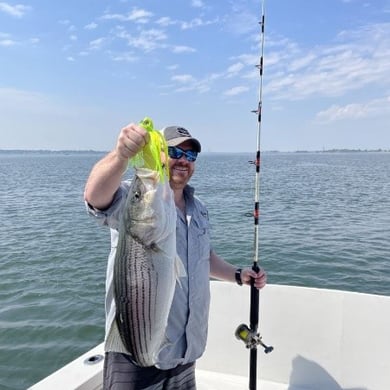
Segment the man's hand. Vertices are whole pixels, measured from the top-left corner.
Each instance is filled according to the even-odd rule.
[[[248,267],[247,268],[243,268],[241,272],[241,277],[242,283],[247,285],[251,285],[251,280],[253,277],[254,281],[254,285],[257,289],[261,289],[262,288],[266,285],[267,281],[267,276],[264,270],[265,269],[260,268],[259,272],[257,274],[252,268]]]
[[[134,157],[145,145],[149,140],[149,134],[147,130],[136,124],[132,123],[122,128],[117,140],[115,151],[118,158],[126,161],[130,158]]]

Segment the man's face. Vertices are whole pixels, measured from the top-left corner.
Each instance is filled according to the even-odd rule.
[[[168,162],[169,166],[170,174],[170,184],[172,189],[183,189],[190,179],[195,169],[195,162],[191,162],[187,160],[184,154],[178,159],[169,158]],[[193,145],[191,141],[186,141],[181,144],[177,146],[184,151],[194,150]]]

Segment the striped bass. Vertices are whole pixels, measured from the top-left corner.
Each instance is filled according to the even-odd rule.
[[[130,187],[119,231],[118,243],[114,266],[114,292],[116,307],[116,322],[123,343],[137,365],[145,367],[155,365],[159,353],[166,342],[166,328],[170,309],[173,297],[177,278],[185,273],[183,265],[176,255],[176,209],[172,192],[168,180],[160,181],[158,172],[145,168],[137,168]]]

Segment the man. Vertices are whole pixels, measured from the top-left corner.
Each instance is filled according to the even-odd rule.
[[[201,150],[201,143],[184,128],[173,126],[165,128],[163,132],[168,144],[170,183],[174,196],[177,212],[177,253],[183,262],[187,272],[185,279],[176,289],[168,320],[167,332],[168,344],[161,349],[156,367],[138,367],[132,360],[121,341],[115,322],[115,306],[112,275],[118,235],[118,228],[129,187],[129,182],[122,181],[122,175],[126,171],[129,159],[142,149],[149,139],[148,132],[137,124],[129,124],[120,131],[115,149],[97,163],[92,170],[86,184],[84,197],[90,214],[94,215],[102,225],[108,225],[111,229],[111,248],[107,269],[106,296],[106,323],[104,379],[104,389],[116,390],[145,389],[151,390],[164,389],[196,390],[195,379],[195,362],[203,353],[206,345],[209,304],[209,277],[244,284],[250,284],[252,277],[256,288],[263,288],[266,283],[266,273],[262,270],[257,274],[250,268],[238,269],[221,258],[213,250],[210,242],[208,212],[204,205],[194,195],[194,189],[187,184],[195,171],[195,161]]]

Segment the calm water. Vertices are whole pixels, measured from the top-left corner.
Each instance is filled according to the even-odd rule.
[[[90,168],[103,155],[91,153],[48,154],[44,153],[0,154],[0,389],[24,389],[102,341],[104,322],[103,304],[106,261],[109,249],[109,231],[98,226],[86,215],[82,198],[83,187]],[[267,269],[270,283],[321,287],[390,295],[390,153],[264,153],[262,165],[260,249],[262,265]],[[252,264],[253,218],[247,216],[253,209],[254,167],[247,162],[253,158],[253,154],[202,154],[199,159],[192,182],[197,188],[197,193],[208,206],[212,222],[215,250],[228,260],[237,264]]]

